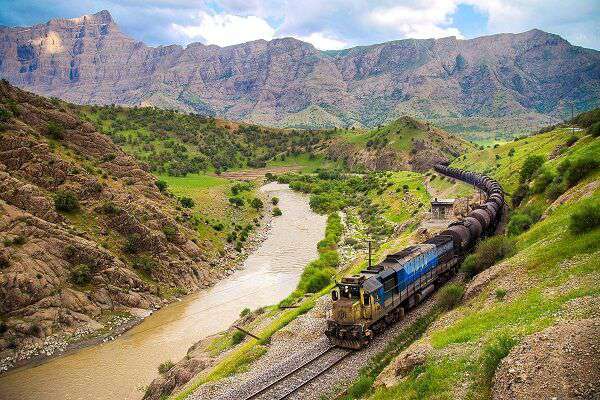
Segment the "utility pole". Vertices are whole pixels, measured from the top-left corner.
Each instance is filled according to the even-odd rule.
[[[368,269],[371,269],[372,264],[371,259],[371,240],[368,240]]]
[[[571,105],[571,118],[572,132],[573,136],[575,133],[575,129],[573,120],[574,118],[574,102],[572,102]]]

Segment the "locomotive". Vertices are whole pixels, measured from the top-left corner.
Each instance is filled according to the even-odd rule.
[[[453,275],[466,255],[480,239],[494,234],[501,218],[505,203],[503,190],[498,182],[484,175],[442,165],[435,165],[434,171],[470,184],[485,192],[487,198],[485,202],[471,211],[463,220],[452,223],[443,231],[422,243],[410,246],[397,253],[387,255],[383,262],[371,266],[369,255],[369,266],[359,274],[343,278],[332,292],[333,307],[331,316],[327,322],[326,335],[333,344],[346,348],[359,349],[367,345],[373,336],[383,331],[387,325],[403,318],[405,312],[420,302]]]

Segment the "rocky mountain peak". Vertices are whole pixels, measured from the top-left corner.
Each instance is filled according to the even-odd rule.
[[[77,103],[136,105],[145,104],[273,126],[307,128],[332,127],[371,127],[392,121],[402,114],[424,119],[453,132],[486,132],[514,134],[556,123],[570,112],[570,104],[574,102],[578,111],[600,106],[600,52],[571,45],[559,36],[536,29],[516,34],[500,34],[465,40],[453,38],[401,40],[331,52],[321,52],[310,44],[294,38],[280,38],[269,41],[260,40],[224,47],[195,43],[183,48],[176,46],[149,47],[121,33],[107,10],[95,14],[28,28],[1,29],[4,38],[0,43],[0,76],[19,86],[38,93],[62,98]]]

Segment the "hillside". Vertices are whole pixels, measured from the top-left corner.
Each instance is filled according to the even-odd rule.
[[[249,227],[248,235],[261,213],[249,206],[235,207],[227,201],[232,184],[223,179],[204,183],[212,188],[208,202],[200,197],[196,204],[171,195],[167,187],[147,171],[145,166],[123,151],[91,124],[81,120],[61,102],[48,100],[17,89],[2,80],[0,87],[0,349],[3,370],[14,361],[36,355],[43,342],[47,352],[61,350],[69,343],[97,336],[162,306],[168,299],[211,284],[230,273],[238,253],[224,240],[236,227],[231,222]],[[239,194],[248,204],[255,195],[251,185]],[[205,203],[219,208],[218,213],[210,213]]]
[[[86,120],[92,122],[99,131],[107,135],[125,151],[147,165],[150,171],[160,175],[181,176],[211,172],[220,173],[250,168],[297,167],[311,169],[340,166],[355,170],[404,170],[425,171],[438,162],[446,163],[471,147],[469,143],[438,128],[429,123],[406,116],[372,130],[358,129],[308,130],[271,128],[150,107],[137,108],[106,106],[76,106],[63,103]]]
[[[560,121],[569,114],[571,102],[580,112],[598,106],[600,55],[598,51],[574,46],[558,36],[538,30],[515,34],[501,34],[460,41],[454,37],[421,40],[407,39],[337,51],[321,52],[309,44],[292,38],[261,40],[225,47],[193,43],[184,48],[178,45],[150,47],[123,34],[108,12],[101,12],[72,19],[61,19],[30,27],[0,27],[0,33],[4,39],[0,42],[0,75],[16,85],[38,93],[62,98],[75,103],[150,105],[272,126],[301,128],[372,127],[392,121],[403,115],[426,119],[447,130],[467,135],[471,138],[508,137]]]
[[[341,160],[350,168],[363,168],[367,170],[412,170],[422,172],[427,170],[437,163],[446,163],[473,147],[469,143],[435,127],[430,123],[416,120],[410,117],[403,117],[397,120],[369,131],[361,130],[337,130],[336,135],[326,150],[328,157],[334,160]]]
[[[377,363],[367,367],[351,389],[361,397],[376,399],[423,399],[442,398],[467,399],[595,398],[599,392],[597,379],[600,374],[598,331],[599,290],[600,218],[600,139],[589,134],[592,130],[576,129],[576,142],[565,143],[572,133],[562,127],[487,150],[468,153],[465,158],[455,161],[452,165],[488,172],[512,192],[519,184],[522,188],[508,226],[509,239],[502,240],[507,248],[514,247],[503,260],[477,274],[463,264],[463,272],[476,275],[462,283],[464,294],[453,310],[437,314],[435,320],[420,321],[429,325],[422,337],[410,345],[379,374],[385,364]],[[529,167],[534,159],[543,160],[533,169]],[[551,188],[560,181],[560,193]],[[474,260],[484,256],[483,247]],[[375,390],[367,387],[375,379]],[[501,157],[494,166],[496,153]]]

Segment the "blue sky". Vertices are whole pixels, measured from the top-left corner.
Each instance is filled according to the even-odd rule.
[[[104,0],[97,1],[81,0],[0,0],[0,24],[8,26],[26,26],[47,21],[53,18],[70,18],[107,9],[125,33],[150,45],[187,44],[195,42],[225,46],[252,40],[291,36],[307,41],[323,50],[344,48],[406,38],[436,38],[450,36],[469,38],[501,32],[520,32],[535,28],[558,34],[576,45],[600,50],[600,0],[379,0],[375,1],[353,0]]]

